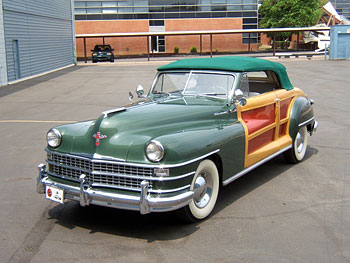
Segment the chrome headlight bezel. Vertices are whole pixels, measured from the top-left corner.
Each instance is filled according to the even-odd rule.
[[[47,138],[47,143],[49,147],[54,148],[58,148],[56,147],[60,146],[62,140],[62,136],[60,132],[56,129],[50,129],[52,130],[48,131],[46,138]]]
[[[160,142],[155,140],[152,140],[148,142],[145,148],[146,157],[152,162],[159,162],[163,159],[165,151],[163,146]]]

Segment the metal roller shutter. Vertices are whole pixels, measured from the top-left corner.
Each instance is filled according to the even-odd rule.
[[[19,79],[28,77],[73,64],[75,60],[74,55],[74,47],[73,28],[71,0],[3,0],[3,9],[5,40],[6,50],[8,81],[13,81]]]

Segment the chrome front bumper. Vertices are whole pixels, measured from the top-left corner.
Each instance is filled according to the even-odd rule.
[[[37,180],[37,192],[40,194],[44,194],[47,186],[53,186],[64,191],[64,198],[67,199],[79,201],[81,206],[87,206],[91,204],[117,208],[131,210],[140,211],[141,214],[146,214],[152,212],[163,212],[172,211],[183,207],[189,204],[193,198],[194,192],[190,191],[169,197],[152,197],[148,192],[148,188],[149,182],[145,180],[141,182],[141,192],[139,196],[120,194],[92,189],[86,180],[84,175],[80,175],[80,187],[63,184],[53,181],[47,176],[46,165],[42,164],[38,165],[39,173]]]

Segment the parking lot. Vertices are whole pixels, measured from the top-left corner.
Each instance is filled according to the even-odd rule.
[[[306,158],[302,163],[295,165],[286,164],[283,157],[279,156],[222,189],[214,212],[210,218],[202,222],[188,225],[178,222],[173,213],[140,215],[139,213],[94,206],[83,208],[76,202],[70,201],[62,205],[49,202],[43,196],[36,193],[37,165],[45,160],[46,133],[50,128],[63,123],[97,118],[102,111],[128,104],[128,91],[134,91],[139,83],[147,89],[151,84],[157,67],[166,63],[161,61],[128,61],[82,65],[66,69],[41,77],[5,87],[0,87],[0,219],[0,262],[263,262],[350,262],[350,117],[349,83],[350,61],[332,61],[296,59],[279,59],[287,68],[292,84],[301,88],[315,101],[314,110],[316,118],[320,125],[316,134],[309,138],[309,146]]]

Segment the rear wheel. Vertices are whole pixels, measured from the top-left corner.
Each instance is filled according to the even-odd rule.
[[[308,139],[307,134],[307,130],[306,126],[302,127],[301,127],[293,140],[293,144],[291,149],[285,152],[284,156],[288,163],[297,163],[303,160],[305,156],[306,152]]]
[[[219,174],[216,166],[214,162],[208,159],[201,162],[198,167],[195,175],[192,181],[191,186],[191,190],[194,191],[194,195],[193,199],[189,205],[179,210],[178,214],[181,218],[187,222],[195,222],[203,219],[209,216],[213,210],[215,206],[217,199],[219,191]]]

